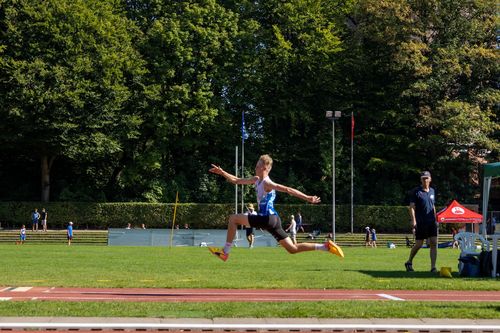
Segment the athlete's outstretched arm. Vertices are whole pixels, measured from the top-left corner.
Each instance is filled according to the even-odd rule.
[[[243,185],[247,185],[254,184],[258,179],[258,177],[256,176],[249,178],[239,178],[225,171],[219,166],[212,164],[212,168],[209,169],[209,172],[223,176],[228,181],[233,184]]]
[[[267,192],[273,189],[280,192],[283,192],[313,204],[320,203],[321,201],[320,197],[316,196],[311,196],[307,195],[300,191],[294,188],[275,183],[271,181],[267,181],[265,184],[265,188]]]

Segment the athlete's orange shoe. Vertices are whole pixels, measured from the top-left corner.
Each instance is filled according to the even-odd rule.
[[[338,256],[342,258],[344,258],[344,254],[342,249],[336,244],[333,241],[329,240],[325,243],[326,248],[327,247],[329,252]]]
[[[209,251],[214,255],[218,257],[220,259],[224,261],[227,261],[229,256],[229,254],[224,253],[222,249],[220,248],[212,247],[208,247]]]

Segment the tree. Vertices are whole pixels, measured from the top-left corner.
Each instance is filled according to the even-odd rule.
[[[235,124],[239,124],[241,112],[245,112],[246,121],[251,135],[248,141],[248,160],[253,162],[261,153],[270,152],[276,162],[273,172],[275,180],[286,183],[290,175],[294,175],[291,185],[306,191],[325,194],[331,192],[329,186],[325,186],[324,177],[327,170],[331,170],[330,125],[325,118],[325,111],[338,104],[337,83],[339,54],[343,50],[340,35],[341,25],[338,18],[345,10],[344,1],[315,1],[225,1],[227,5],[239,14],[243,35],[238,46],[238,54],[246,60],[236,69],[227,88],[227,96]],[[295,199],[282,197],[286,201]]]
[[[118,1],[78,0],[56,0],[42,1],[21,0],[17,1],[3,1],[0,11],[1,42],[0,53],[0,108],[3,115],[0,129],[2,142],[20,154],[39,156],[41,173],[41,201],[48,201],[50,196],[50,172],[57,157],[78,161],[93,161],[119,152],[122,148],[121,139],[135,137],[142,119],[132,112],[124,113],[125,107],[131,95],[130,88],[144,71],[142,62],[137,51],[132,46],[132,39],[139,33],[125,16]]]
[[[446,0],[442,1],[427,0],[423,1],[400,0],[396,1],[368,1],[358,1],[349,22],[351,30],[348,40],[350,58],[345,62],[349,79],[347,88],[359,114],[357,123],[365,132],[358,136],[358,161],[364,168],[359,174],[365,189],[364,198],[370,201],[379,201],[381,195],[389,202],[401,202],[405,188],[409,188],[408,178],[413,181],[419,170],[432,169],[439,187],[441,177],[444,192],[450,191],[471,198],[472,189],[457,188],[454,192],[444,180],[454,178],[459,183],[469,183],[474,162],[467,158],[460,158],[461,150],[498,149],[498,143],[493,136],[498,127],[494,111],[500,97],[494,83],[498,75],[498,53],[494,52],[495,18],[494,2],[489,0],[463,1]],[[381,177],[391,180],[390,184],[378,181]]]
[[[141,135],[135,146],[128,151],[129,159],[115,167],[121,172],[120,182],[126,188],[133,188],[134,196],[140,200],[146,199],[152,201],[173,200],[176,190],[180,191],[183,200],[207,200],[211,195],[211,188],[204,177],[210,162],[216,150],[233,146],[222,132],[228,122],[222,95],[227,76],[226,68],[235,60],[234,42],[238,35],[238,20],[236,15],[222,6],[216,0],[163,2],[140,0],[142,1],[125,1],[130,19],[134,20],[143,32],[143,38],[138,40],[137,47],[147,63],[148,72],[143,81],[144,85],[142,114],[144,121],[141,127]]]

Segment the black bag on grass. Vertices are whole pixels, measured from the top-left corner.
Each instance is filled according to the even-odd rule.
[[[462,256],[458,259],[459,261],[458,267],[459,273],[460,277],[480,277],[481,274],[480,263],[479,259],[474,256]]]
[[[491,277],[492,269],[493,271],[492,258],[492,251],[482,251],[479,257],[480,265],[480,270],[481,276],[487,277]],[[500,267],[500,250],[497,250],[497,274]]]

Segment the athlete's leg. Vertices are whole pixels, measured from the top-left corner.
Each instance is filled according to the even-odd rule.
[[[248,227],[250,227],[248,220],[248,215],[242,214],[234,214],[230,215],[229,220],[227,232],[226,243],[232,243],[235,237],[238,226],[241,225]]]
[[[302,243],[294,244],[290,237],[285,238],[279,241],[280,245],[284,248],[290,253],[293,254],[302,252],[307,251],[312,251],[317,249],[318,245],[323,247],[323,244],[309,243]]]
[[[243,214],[234,214],[229,216],[229,220],[226,239],[226,242],[223,248],[211,247],[208,248],[210,252],[225,262],[227,260],[232,246],[233,241],[235,237],[238,226],[241,225],[248,227],[250,227],[248,220],[248,216]]]

